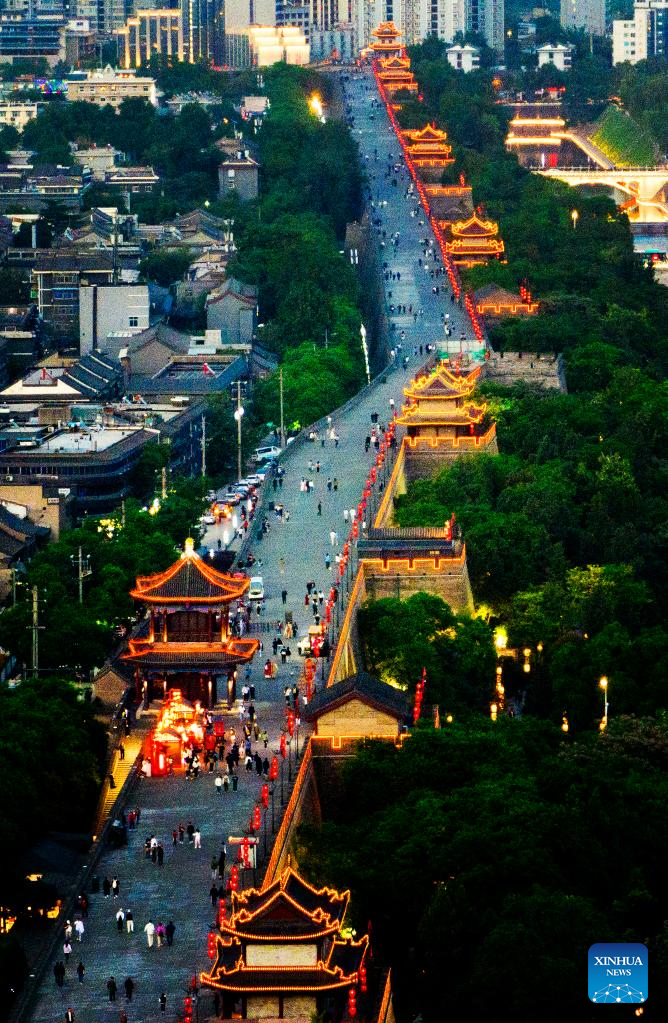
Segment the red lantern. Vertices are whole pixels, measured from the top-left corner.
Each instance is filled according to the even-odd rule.
[[[326,623],[330,623],[331,621],[331,606],[328,604],[326,607],[325,615]]]
[[[274,781],[278,778],[279,768],[278,757],[274,756],[271,763],[270,770],[269,774],[270,780]]]
[[[359,972],[360,982],[360,988],[362,993],[367,993],[367,976],[365,964],[361,964]]]
[[[220,898],[218,901],[218,921],[219,927],[223,925],[226,917],[226,907],[224,898]]]
[[[348,994],[348,1013],[351,1018],[355,1018],[357,1010],[356,1001],[356,990],[354,987],[350,987]]]
[[[357,538],[359,532],[359,528],[356,520],[353,525],[353,530],[352,530],[354,539],[355,538]]]
[[[295,723],[295,716],[293,711],[289,710],[287,713],[287,726],[288,732],[291,737],[294,735]]]
[[[269,801],[269,787],[267,783],[264,783],[261,788],[261,797],[262,803],[265,809],[269,808],[268,807]]]
[[[207,945],[207,954],[210,960],[215,959],[216,951],[216,934],[213,932],[209,932],[208,936]]]
[[[239,873],[237,865],[233,865],[231,869],[230,876],[230,889],[234,892],[238,891],[239,881]]]
[[[283,758],[285,758],[287,754],[286,741],[285,735],[283,733],[280,738],[280,753]]]
[[[253,826],[255,831],[259,831],[261,827],[261,811],[260,806],[255,805],[253,812]]]

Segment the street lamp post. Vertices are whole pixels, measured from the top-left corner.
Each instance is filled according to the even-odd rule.
[[[600,725],[600,730],[604,732],[608,725],[609,707],[608,693],[609,681],[607,676],[602,676],[599,681],[599,685],[603,691],[604,697],[604,715]]]
[[[571,219],[573,224],[573,228],[575,231],[577,224],[579,217],[579,212],[576,208],[571,211]]]
[[[242,438],[241,423],[245,410],[241,404],[241,381],[237,379],[237,406],[234,412],[234,417],[237,423],[237,461],[238,479],[242,479]]]

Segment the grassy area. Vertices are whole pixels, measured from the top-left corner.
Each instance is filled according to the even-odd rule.
[[[656,161],[656,149],[653,140],[634,120],[614,105],[609,105],[597,122],[595,132],[591,137],[593,142],[618,166],[641,166],[654,165]]]

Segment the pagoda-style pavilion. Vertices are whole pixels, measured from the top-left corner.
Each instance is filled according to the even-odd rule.
[[[378,58],[382,57],[401,56],[404,52],[404,47],[401,38],[401,34],[393,21],[381,23],[372,33],[372,41],[369,45],[369,48],[372,52],[373,56]]]
[[[210,972],[200,974],[201,983],[222,993],[222,1017],[228,1019],[290,1018],[311,1019],[317,1012],[327,1015],[337,1023],[344,1017],[350,1002],[350,989],[356,987],[364,972],[364,959],[368,944],[367,935],[358,941],[341,938],[341,930],[349,899],[349,891],[341,893],[326,887],[315,889],[288,866],[274,882],[261,889],[250,889],[240,893],[232,892],[231,915],[222,921],[215,946],[215,958]]]
[[[148,605],[149,613],[138,634],[130,639],[128,651],[121,658],[134,666],[136,693],[146,703],[156,695],[164,696],[170,687],[177,687],[189,701],[199,700],[206,706],[212,706],[217,698],[217,681],[221,674],[228,678],[228,696],[236,665],[250,660],[259,647],[259,641],[251,638],[234,638],[228,633],[228,607],[231,602],[242,597],[249,587],[249,580],[242,576],[230,576],[215,570],[195,552],[193,540],[188,539],[181,557],[165,572],[138,578],[130,596]]]
[[[396,422],[406,427],[405,443],[409,449],[424,447],[449,449],[457,453],[468,450],[475,451],[496,444],[495,424],[486,422],[487,404],[476,404],[472,396],[481,371],[479,367],[467,372],[453,371],[446,362],[442,361],[427,375],[417,377],[403,390],[407,400]]]
[[[393,94],[400,91],[418,92],[418,84],[413,74],[410,70],[410,59],[400,57],[390,57],[379,61],[378,76],[388,94]]]
[[[456,265],[467,267],[478,265],[485,265],[492,259],[500,259],[505,249],[504,242],[498,236],[498,224],[490,220],[483,219],[475,210],[469,219],[462,221],[453,222],[450,228],[451,238],[445,245],[446,251],[452,258]]]
[[[447,136],[446,132],[428,123],[423,129],[415,130],[407,130],[402,133],[407,141],[406,148],[415,166],[420,168],[425,167],[444,169],[448,165],[454,162],[451,145],[446,144]]]

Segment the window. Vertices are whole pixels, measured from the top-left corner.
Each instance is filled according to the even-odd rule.
[[[138,317],[136,316],[130,316],[129,319],[129,326],[132,327],[138,327]]]

